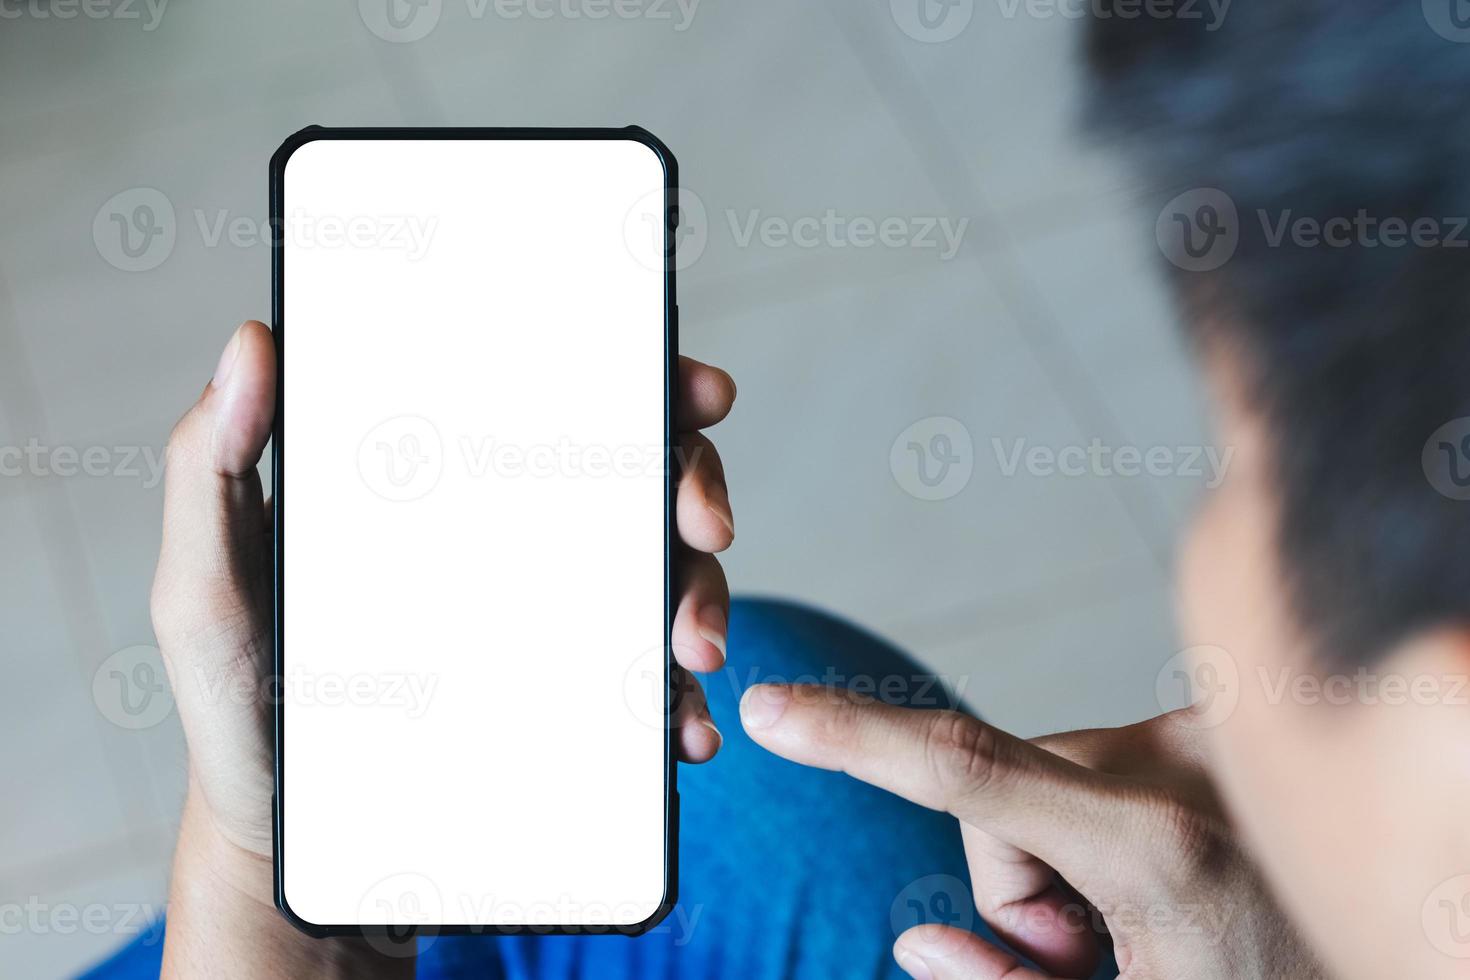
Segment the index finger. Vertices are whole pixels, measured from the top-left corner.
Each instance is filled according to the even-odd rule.
[[[726,417],[732,407],[736,392],[735,383],[728,373],[718,368],[682,355],[679,360],[677,416],[678,430],[687,432],[712,426]]]
[[[813,685],[762,684],[748,689],[741,701],[741,720],[752,738],[771,751],[802,764],[841,771],[931,809],[942,810],[1046,861],[1082,888],[1089,869],[1126,839],[1122,824],[1129,819],[1128,795],[1116,781],[1059,758],[961,712],[895,707],[849,691]]]

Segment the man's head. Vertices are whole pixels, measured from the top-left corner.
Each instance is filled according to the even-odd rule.
[[[1210,712],[1223,789],[1284,901],[1325,958],[1343,974],[1429,976],[1465,967],[1470,953],[1470,882],[1444,884],[1470,867],[1470,627],[1470,93],[1470,43],[1454,42],[1458,0],[1294,0],[1232,5],[1223,21],[1186,16],[1186,4],[1102,3],[1086,41],[1093,74],[1090,114],[1104,133],[1127,133],[1131,154],[1159,193],[1159,238],[1217,410],[1221,440],[1237,449],[1230,476],[1205,507],[1185,551],[1180,579],[1186,642],[1219,648],[1204,657],[1227,710]]]

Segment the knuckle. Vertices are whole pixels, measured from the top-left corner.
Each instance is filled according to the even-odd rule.
[[[191,408],[183,414],[171,429],[166,444],[166,451],[171,452],[186,451],[197,441],[199,430],[197,406]]]
[[[682,479],[699,479],[704,470],[708,467],[707,457],[713,450],[712,444],[699,433],[688,433],[681,437],[679,451],[679,462]]]
[[[163,456],[165,479],[179,462],[197,458],[204,454],[206,449],[202,441],[207,435],[201,420],[201,414],[197,406],[184,414],[172,428],[165,444]]]
[[[230,583],[211,582],[207,576],[190,575],[183,570],[169,572],[170,562],[162,561],[153,581],[149,598],[150,615],[155,635],[166,658],[176,649],[209,649],[238,646],[268,632],[269,613],[261,600]]]
[[[1205,732],[1200,725],[1194,708],[1182,708],[1167,712],[1152,719],[1144,724],[1150,727],[1162,746],[1174,755],[1198,754],[1201,750]]]
[[[999,742],[993,729],[973,717],[960,712],[947,710],[935,712],[929,723],[925,739],[925,755],[933,775],[948,799],[977,791],[983,791],[996,777],[999,770]]]
[[[852,744],[858,727],[862,723],[861,704],[855,697],[843,689],[820,686],[808,688],[803,686],[795,689],[795,696],[799,699],[804,697],[819,705],[824,704],[831,708],[818,714],[818,722],[814,734],[817,741],[826,748],[835,749]]]
[[[1177,796],[1160,794],[1148,803],[1152,813],[1151,823],[1155,829],[1156,854],[1163,859],[1165,867],[1182,870],[1186,876],[1191,877],[1225,866],[1236,849],[1228,826],[1218,817]]]
[[[150,618],[155,632],[161,639],[166,633],[172,632],[177,620],[177,615],[171,593],[163,574],[159,572],[155,576],[150,590],[149,603]]]

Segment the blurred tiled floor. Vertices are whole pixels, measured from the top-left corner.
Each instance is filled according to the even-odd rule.
[[[418,43],[386,43],[366,29],[355,4],[173,2],[154,31],[137,21],[19,18],[0,35],[0,443],[160,448],[172,421],[197,393],[238,320],[269,315],[266,248],[205,244],[220,215],[264,219],[266,158],[285,135],[306,124],[646,125],[670,144],[707,215],[705,252],[680,278],[683,347],[738,377],[739,409],[718,430],[740,531],[726,565],[736,592],[792,595],[842,611],[892,637],[953,679],[989,718],[1022,733],[1130,720],[1156,711],[1154,673],[1173,652],[1169,614],[1171,540],[1200,484],[1198,479],[1006,475],[995,445],[1182,446],[1203,440],[1197,397],[1153,273],[1150,217],[1134,213],[1133,192],[1115,160],[1073,135],[1080,83],[1071,62],[1076,22],[1004,15],[1012,5],[976,0],[972,22],[953,40],[927,44],[902,32],[887,0],[702,0],[686,30],[667,20],[498,19],[492,6],[444,0],[439,26]],[[92,701],[93,674],[112,652],[152,641],[146,606],[162,499],[144,470],[139,476],[0,478],[0,611],[12,709],[0,715],[5,793],[0,823],[0,905],[41,908],[43,926],[0,932],[0,976],[64,976],[120,942],[122,907],[141,913],[162,902],[172,827],[184,781],[177,720],[134,732],[110,723]],[[947,262],[933,248],[798,248],[740,240],[751,218],[821,216],[829,210],[846,217],[969,219],[961,250]],[[176,209],[177,243],[166,261],[146,274],[115,270],[92,244],[92,220],[105,200],[134,186],[161,189]],[[944,501],[917,500],[889,464],[896,436],[935,415],[958,419],[972,439],[970,482]],[[50,911],[105,907],[104,929],[64,928]]]

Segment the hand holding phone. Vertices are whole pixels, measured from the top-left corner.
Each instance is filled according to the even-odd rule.
[[[252,958],[277,956],[301,967],[307,958],[342,955],[297,934],[273,908],[271,807],[272,769],[270,510],[256,469],[272,430],[277,379],[273,338],[264,324],[249,320],[229,340],[212,380],[175,428],[169,441],[162,547],[152,593],[153,621],[188,744],[189,790],[175,863],[166,956],[208,962],[226,955],[217,921],[223,918],[234,924],[226,939]],[[705,463],[686,471],[677,491],[678,533],[688,553],[673,629],[673,648],[681,667],[696,671],[716,669],[723,661],[723,632],[709,625],[723,620],[729,597],[715,552],[729,545],[727,498],[717,457],[705,453]],[[735,387],[726,373],[688,358],[680,358],[677,415],[687,427],[681,438],[702,441],[696,430],[720,421],[731,408]],[[695,687],[674,722],[681,761],[706,762],[719,746]],[[255,941],[268,932],[271,942]]]

